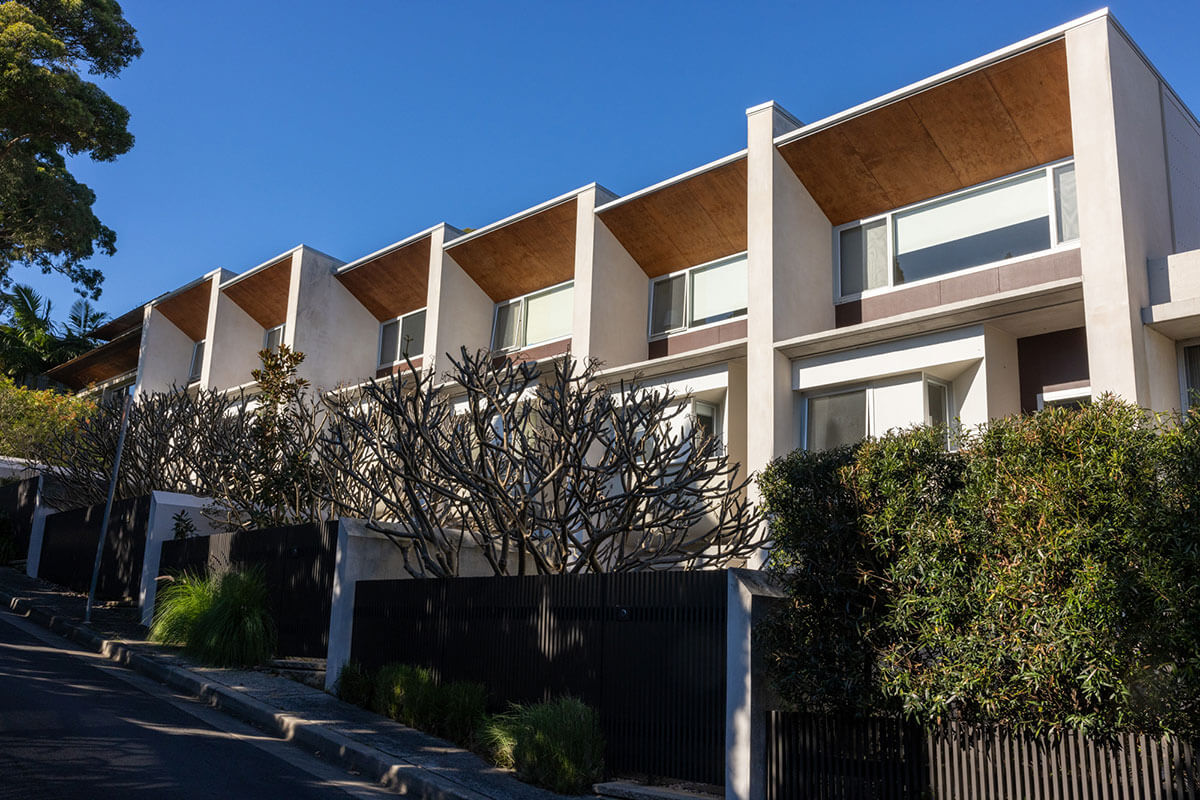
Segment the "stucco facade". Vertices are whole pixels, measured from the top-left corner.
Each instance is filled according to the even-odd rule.
[[[447,353],[493,346],[524,359],[595,358],[610,379],[635,375],[669,386],[716,418],[729,451],[751,471],[795,448],[930,421],[958,421],[967,426],[1057,402],[1076,402],[1108,392],[1157,410],[1179,409],[1189,395],[1186,349],[1200,336],[1200,125],[1112,16],[1103,10],[815,123],[803,124],[774,102],[748,109],[746,149],[621,198],[594,183],[469,233],[441,224],[346,264],[303,245],[242,273],[216,272],[146,305],[140,318],[136,392],[192,384],[222,390],[245,385],[271,333],[307,356],[301,373],[326,391],[404,369],[406,352],[421,369],[437,369]],[[103,370],[83,369],[120,349],[112,342],[58,371],[102,384]],[[193,370],[200,327],[205,345]]]

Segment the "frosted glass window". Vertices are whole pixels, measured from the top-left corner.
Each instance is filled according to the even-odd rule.
[[[426,316],[426,312],[423,310],[406,315],[400,322],[399,355],[402,358],[406,356],[412,358],[418,357],[423,354]]]
[[[1200,345],[1185,347],[1183,353],[1184,359],[1187,398],[1189,407],[1200,406]]]
[[[272,350],[278,348],[283,342],[284,337],[285,325],[280,325],[265,331],[263,349]]]
[[[949,423],[949,403],[947,387],[943,384],[930,381],[926,383],[928,407],[927,424],[948,427]]]
[[[514,301],[497,306],[493,336],[493,349],[502,350],[519,346],[518,337],[520,319],[521,301]]]
[[[1051,242],[1046,173],[1037,172],[895,216],[895,262],[894,283],[899,284],[1049,249]]]
[[[815,451],[829,449],[861,441],[867,434],[866,415],[866,390],[857,390],[849,392],[810,398],[808,402],[807,425],[807,449]]]
[[[840,258],[841,294],[845,296],[859,293],[865,290],[886,286],[888,281],[887,220],[879,220],[841,231],[839,252]]]
[[[651,334],[656,335],[683,328],[685,324],[687,275],[682,274],[659,280],[653,284],[651,302]]]
[[[384,365],[394,363],[397,359],[400,325],[399,320],[393,320],[382,324],[381,329],[379,364]]]
[[[567,336],[571,333],[573,314],[573,284],[561,287],[554,290],[527,298],[526,307],[525,344],[527,345]]]
[[[188,382],[191,383],[198,381],[201,376],[205,345],[205,340],[200,340],[194,344],[189,373]]]
[[[1057,214],[1058,238],[1059,242],[1067,242],[1079,239],[1079,227],[1075,169],[1074,163],[1054,169],[1055,198]]]
[[[743,255],[737,259],[694,270],[691,274],[691,325],[699,325],[718,321],[747,313],[747,262]]]

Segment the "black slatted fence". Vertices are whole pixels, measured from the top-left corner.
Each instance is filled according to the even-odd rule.
[[[1010,800],[1196,800],[1200,795],[1200,759],[1190,744],[1172,737],[1125,735],[1112,741],[1091,739],[1074,733],[1041,737],[1019,735],[996,729],[952,723],[930,730],[892,719],[842,719],[803,713],[771,712],[767,738],[767,800],[809,799],[816,800]]]
[[[727,573],[709,571],[357,582],[351,657],[371,669],[392,661],[429,667],[444,681],[467,680],[487,685],[493,709],[502,710],[510,703],[539,701],[570,694],[598,709],[606,736],[608,769],[617,775],[651,775],[714,784],[724,783],[725,690]]]
[[[104,503],[55,513],[46,518],[38,573],[38,577],[79,592],[89,591],[104,508]],[[139,593],[151,497],[147,496],[114,501],[97,587],[97,598],[107,600],[137,600]]]
[[[36,506],[39,477],[35,477],[0,486],[0,535],[8,538],[11,542],[11,555],[16,560],[24,559],[27,555],[34,511]]]
[[[313,523],[279,528],[190,537],[163,543],[159,571],[160,576],[170,576],[186,571],[203,571],[212,567],[261,568],[270,593],[271,610],[278,630],[277,654],[281,656],[325,658],[327,650],[337,538],[337,525],[335,521],[322,524]]]

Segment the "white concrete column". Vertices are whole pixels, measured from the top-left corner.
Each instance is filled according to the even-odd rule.
[[[201,386],[207,389],[224,390],[252,381],[251,371],[261,365],[257,353],[262,349],[264,330],[251,316],[220,290],[220,285],[233,277],[232,273],[221,275],[213,282],[201,379]]]
[[[595,207],[616,198],[602,188],[594,185],[577,195],[578,204],[572,352],[579,359],[596,358],[609,368],[646,360],[648,356],[648,306],[649,278],[594,211]]]
[[[445,251],[445,245],[462,233],[448,225],[443,224],[434,229],[431,235],[431,246],[426,325],[426,352],[431,358],[425,367],[446,371],[445,357],[448,352],[457,359],[463,346],[470,352],[490,347],[494,304],[492,300]]]
[[[1170,207],[1162,124],[1162,104],[1160,80],[1139,53],[1109,18],[1103,17],[1066,32],[1072,130],[1078,191],[1083,287],[1092,396],[1108,391],[1147,407],[1164,401],[1153,396],[1149,363],[1163,343],[1145,334],[1140,310],[1149,303],[1147,259],[1164,257],[1172,252]]]
[[[203,514],[203,509],[212,502],[210,498],[171,492],[155,491],[151,493],[150,509],[147,524],[139,597],[139,605],[142,625],[149,626],[153,620],[162,543],[174,537],[174,516],[182,511],[186,513],[197,529],[195,535],[208,535],[218,532]]]
[[[767,103],[748,110],[748,333],[746,374],[747,394],[747,468],[759,471],[773,459],[794,449],[798,445],[789,360],[773,348],[776,341],[835,327],[832,297],[832,226],[773,144],[774,138],[800,124],[775,103]]]

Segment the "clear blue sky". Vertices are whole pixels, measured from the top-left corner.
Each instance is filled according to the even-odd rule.
[[[116,315],[219,266],[239,272],[301,242],[348,261],[443,220],[460,227],[478,227],[594,180],[622,195],[745,147],[745,108],[773,98],[803,121],[816,120],[1097,9],[1095,0],[810,3],[600,2],[419,3],[394,1],[126,0],[126,16],[138,30],[146,54],[105,88],[130,109],[137,143],[131,152],[110,165],[76,161],[72,169],[97,192],[96,212],[118,235],[118,254],[93,261],[107,276],[99,307]],[[1117,17],[1190,107],[1200,112],[1200,1],[1137,1],[1111,6]],[[61,319],[74,296],[67,282],[20,268],[12,276],[50,294]]]

